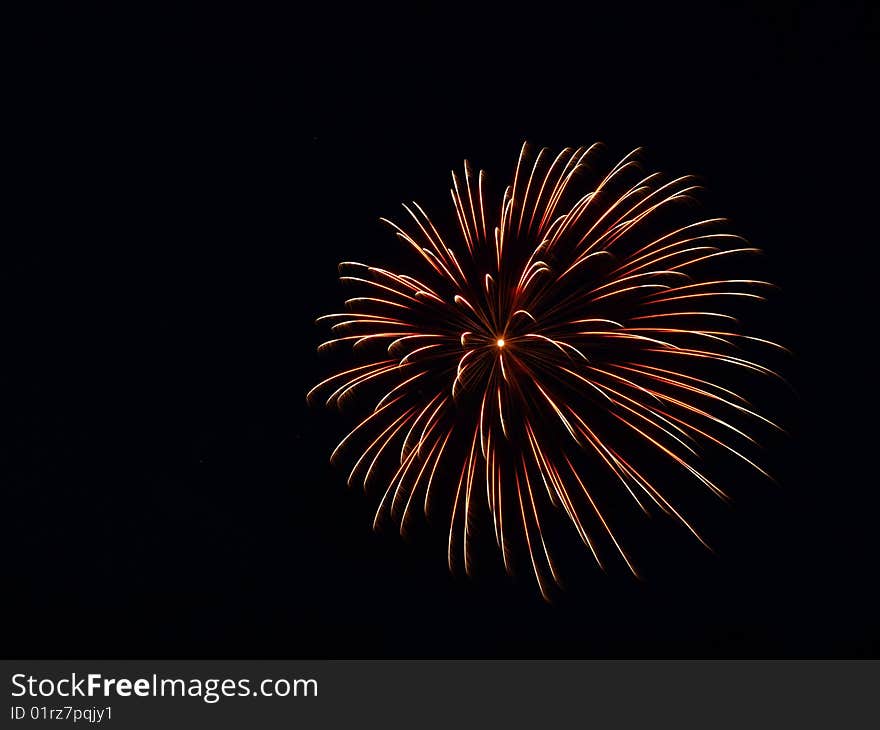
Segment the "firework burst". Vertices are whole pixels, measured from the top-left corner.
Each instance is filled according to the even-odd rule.
[[[636,567],[614,530],[605,498],[610,489],[620,491],[638,510],[667,513],[706,544],[645,463],[659,457],[699,487],[726,498],[701,463],[705,449],[721,450],[766,475],[747,450],[756,443],[749,424],[777,428],[728,385],[726,372],[706,374],[712,368],[775,375],[768,367],[743,355],[742,344],[781,349],[776,343],[742,334],[731,303],[762,300],[767,282],[724,276],[729,261],[758,251],[725,229],[724,219],[694,217],[695,179],[643,173],[636,150],[613,165],[601,166],[601,146],[532,154],[524,144],[511,183],[495,203],[489,201],[484,172],[474,174],[466,161],[462,174],[453,173],[451,193],[457,226],[442,232],[416,202],[404,205],[409,221],[403,226],[382,218],[416,257],[409,274],[356,262],[340,263],[341,281],[360,287],[343,312],[318,318],[331,324],[333,337],[318,348],[348,347],[363,360],[317,384],[308,394],[335,406],[359,395],[371,408],[330,457],[351,451],[349,482],[380,485],[375,525],[390,515],[403,531],[415,513],[442,510],[448,517],[448,549],[450,569],[460,560],[469,572],[476,521],[491,527],[506,569],[512,572],[516,554],[524,555],[545,599],[559,579],[546,524],[562,515],[599,564],[615,553],[635,575]]]

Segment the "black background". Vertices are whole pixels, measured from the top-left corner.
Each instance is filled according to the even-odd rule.
[[[24,657],[508,657],[877,656],[880,651],[876,604],[875,343],[873,321],[876,182],[874,145],[878,12],[858,4],[550,5],[482,9],[427,3],[401,10],[333,5],[266,10],[215,4],[162,10],[92,5],[49,9],[7,26],[13,38],[5,116],[18,123],[5,141],[14,158],[1,270],[3,299],[2,462],[5,606],[12,611],[3,653]],[[592,568],[554,605],[544,604],[528,579],[449,576],[442,546],[370,531],[373,501],[344,487],[344,472],[326,464],[345,421],[305,404],[304,393],[326,369],[314,351],[324,333],[312,321],[342,301],[335,262],[396,246],[377,220],[411,197],[446,212],[448,171],[467,157],[504,181],[524,139],[554,147],[603,141],[619,155],[644,144],[650,165],[674,174],[696,172],[709,187],[708,204],[766,252],[770,275],[782,288],[765,310],[765,325],[796,352],[784,367],[798,397],[781,392],[774,407],[792,436],[772,445],[768,459],[782,486],[756,481],[734,486],[735,502],[699,517],[717,552],[710,554],[671,528],[632,538],[647,579]]]

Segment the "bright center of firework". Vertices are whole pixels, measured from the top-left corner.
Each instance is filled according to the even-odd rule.
[[[499,338],[496,343],[499,348],[503,348],[505,345],[505,340],[501,338]]]

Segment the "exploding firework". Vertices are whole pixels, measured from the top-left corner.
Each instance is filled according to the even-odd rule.
[[[448,554],[450,569],[460,560],[470,572],[473,537],[479,522],[492,530],[505,567],[511,573],[517,555],[525,556],[544,598],[559,578],[547,525],[568,522],[599,565],[604,567],[605,553],[617,554],[635,575],[637,569],[612,526],[607,501],[614,490],[645,512],[657,510],[675,519],[706,544],[652,470],[658,461],[723,499],[726,493],[705,473],[705,451],[721,451],[766,475],[747,450],[757,443],[749,424],[778,428],[729,386],[731,372],[776,376],[766,365],[743,356],[743,345],[783,349],[773,342],[741,334],[735,307],[741,301],[763,300],[767,282],[728,277],[729,262],[758,251],[725,229],[725,219],[696,217],[693,195],[699,189],[691,176],[665,180],[659,173],[645,174],[635,150],[614,165],[601,165],[602,146],[532,154],[524,144],[510,186],[491,204],[483,171],[475,175],[466,161],[462,175],[453,172],[451,194],[457,224],[442,232],[416,202],[404,206],[410,222],[402,226],[382,218],[413,254],[408,274],[348,260],[340,264],[341,281],[360,288],[343,313],[318,318],[331,324],[333,335],[319,350],[343,346],[362,359],[315,386],[309,393],[339,407],[351,398],[369,402],[369,411],[335,449],[330,459],[351,451],[349,483],[378,484],[380,495],[374,525],[390,515],[403,531],[415,513],[441,510],[448,520]]]

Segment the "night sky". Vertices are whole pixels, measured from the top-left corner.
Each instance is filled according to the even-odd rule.
[[[11,193],[0,269],[4,341],[0,386],[0,487],[4,537],[5,655],[23,657],[143,658],[148,657],[860,657],[880,655],[876,577],[877,533],[875,317],[876,104],[878,13],[866,3],[605,4],[575,10],[545,3],[483,11],[430,2],[401,11],[335,6],[259,11],[221,4],[139,12],[118,5],[47,8],[15,25],[6,114],[15,121]],[[326,333],[313,322],[344,299],[335,265],[346,258],[392,260],[398,243],[379,222],[413,197],[443,216],[449,214],[448,173],[466,157],[504,182],[524,140],[557,148],[602,141],[619,156],[640,145],[650,166],[674,175],[695,172],[706,185],[705,206],[766,252],[760,272],[781,286],[761,313],[760,328],[794,350],[781,366],[793,389],[769,385],[759,395],[790,435],[769,440],[764,458],[780,484],[735,472],[732,505],[705,500],[694,518],[717,552],[709,553],[674,524],[659,519],[626,540],[646,576],[637,582],[619,565],[604,575],[583,555],[569,588],[553,606],[542,602],[528,574],[511,581],[489,564],[476,580],[448,574],[442,520],[412,541],[370,530],[376,501],[344,486],[346,471],[327,462],[348,420],[306,404],[304,394],[328,369],[314,350]]]

